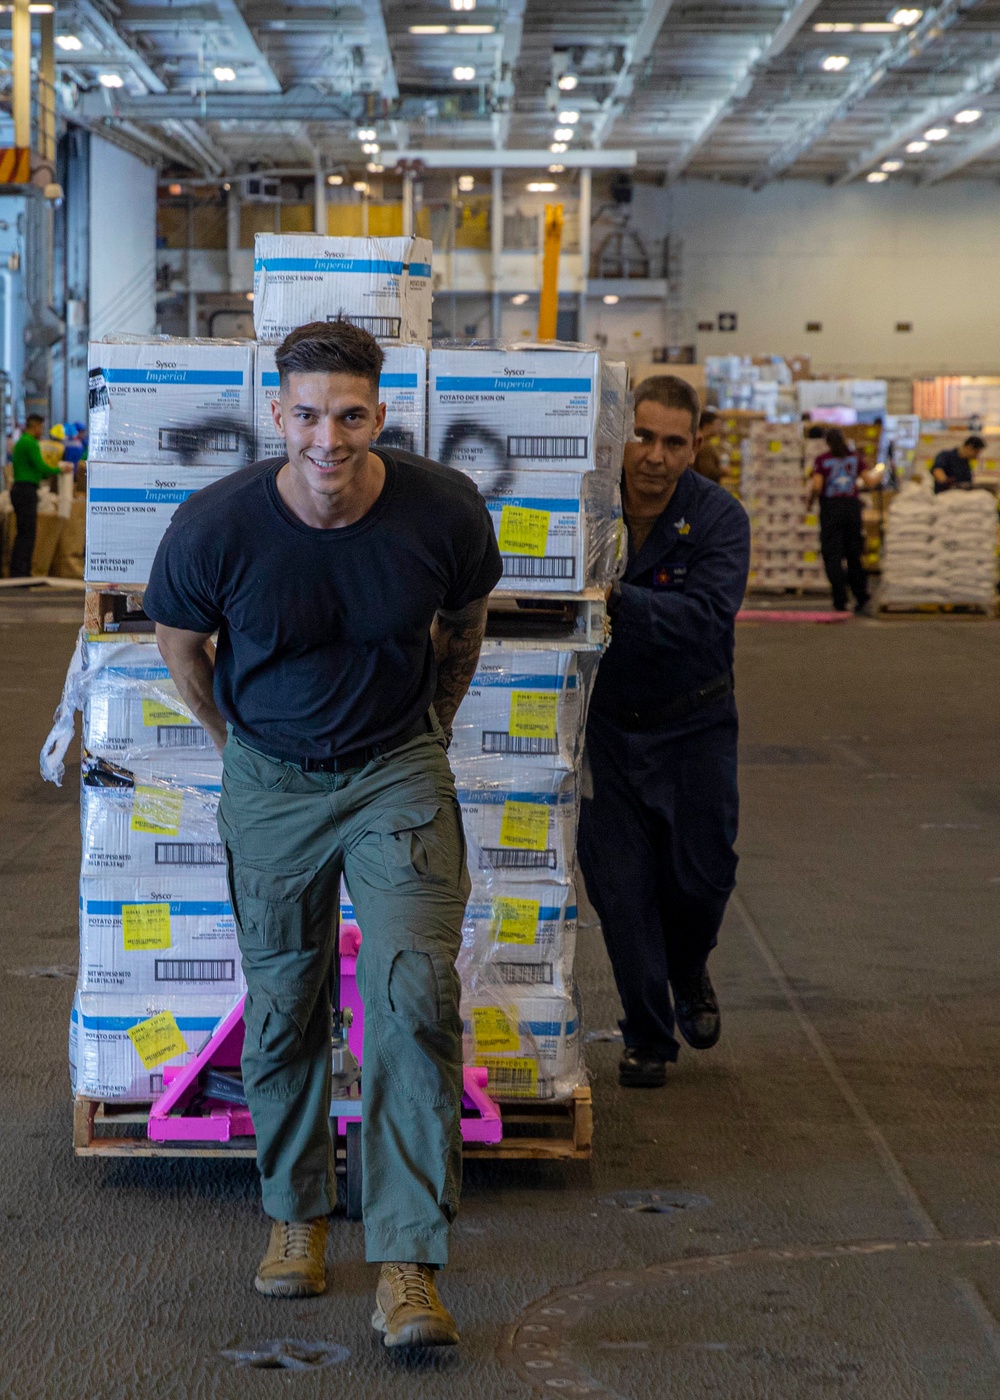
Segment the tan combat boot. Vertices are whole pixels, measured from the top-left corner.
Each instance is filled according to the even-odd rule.
[[[257,1271],[255,1287],[258,1292],[270,1297],[297,1298],[319,1295],[326,1290],[325,1253],[327,1234],[327,1218],[321,1217],[305,1222],[273,1221],[268,1249]]]
[[[372,1318],[373,1329],[383,1335],[385,1347],[456,1345],[459,1339],[456,1323],[439,1299],[434,1280],[435,1269],[425,1263],[382,1263],[376,1296],[376,1309]]]

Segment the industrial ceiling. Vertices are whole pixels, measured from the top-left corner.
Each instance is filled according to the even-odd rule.
[[[56,8],[56,59],[62,109],[93,129],[102,129],[174,168],[213,178],[254,168],[385,166],[416,157],[442,162],[504,165],[525,153],[567,165],[633,163],[652,178],[719,178],[759,187],[779,178],[937,181],[957,177],[1000,178],[1000,0],[944,0],[921,9],[854,0],[576,0],[560,6],[543,0],[336,0],[73,0]]]

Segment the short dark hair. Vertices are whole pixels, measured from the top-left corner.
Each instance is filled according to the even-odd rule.
[[[656,375],[642,381],[634,392],[634,405],[637,410],[641,403],[649,401],[657,403],[666,408],[685,410],[691,414],[692,435],[696,436],[699,430],[702,411],[701,404],[697,391],[685,380],[675,375]]]
[[[977,435],[971,435],[965,441],[963,445],[976,451],[981,451],[985,449],[986,443],[983,438]]]
[[[26,427],[28,424],[37,423],[44,424],[45,420],[44,415],[36,413],[29,413],[26,418]]]
[[[700,417],[700,428],[704,428],[718,421],[719,417],[718,411],[713,407],[709,406],[702,411]]]
[[[296,373],[314,373],[343,374],[367,378],[377,396],[384,357],[383,352],[377,341],[366,331],[343,318],[327,322],[312,322],[299,327],[289,333],[276,351],[275,360],[282,387],[286,387],[289,375]]]

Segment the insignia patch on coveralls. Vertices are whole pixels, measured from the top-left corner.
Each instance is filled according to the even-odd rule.
[[[691,528],[690,523],[686,522],[683,517],[674,523],[675,528],[681,536],[687,536],[690,532]]]
[[[654,589],[662,589],[677,588],[682,586],[687,572],[687,565],[679,564],[672,565],[661,565],[655,570],[653,580]]]

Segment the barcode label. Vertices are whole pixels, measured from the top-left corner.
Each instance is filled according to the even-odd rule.
[[[552,579],[572,579],[575,572],[575,559],[570,556],[544,557],[524,556],[508,554],[502,554],[504,577]]]
[[[555,850],[532,850],[483,847],[480,856],[480,869],[555,869],[558,864]]]
[[[410,452],[415,451],[415,436],[412,430],[394,426],[387,426],[377,439],[379,447],[394,448]]]
[[[185,866],[220,865],[225,863],[224,846],[220,843],[156,842],[154,853],[154,863],[158,865],[181,865]]]
[[[586,459],[588,455],[588,438],[571,436],[508,435],[508,458],[539,461],[569,459],[575,460]]]
[[[238,452],[240,447],[239,434],[234,431],[204,426],[188,428],[160,428],[158,434],[159,450],[182,453],[203,452]]]
[[[552,963],[537,964],[505,962],[499,961],[488,965],[493,967],[499,975],[499,980],[507,985],[552,985],[554,978]]]
[[[487,754],[545,755],[555,755],[558,751],[558,738],[544,738],[510,734],[502,731],[483,731],[482,736],[482,753]]]
[[[235,959],[157,959],[155,963],[155,981],[162,982],[235,982]]]
[[[399,339],[401,332],[401,318],[390,316],[364,316],[352,315],[343,317],[355,325],[367,331],[376,339]],[[327,321],[335,321],[342,318],[338,315],[328,315]]]
[[[157,726],[157,746],[167,748],[196,748],[203,749],[211,746],[211,740],[207,732],[198,725],[171,725]]]

